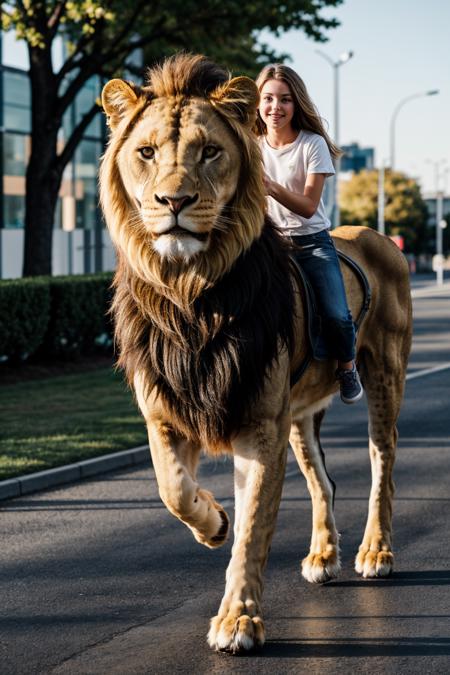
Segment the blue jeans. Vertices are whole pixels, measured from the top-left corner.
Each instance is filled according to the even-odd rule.
[[[293,255],[304,271],[315,293],[318,312],[321,318],[322,332],[313,346],[314,357],[319,360],[331,357],[343,362],[353,361],[355,354],[355,330],[352,316],[347,303],[345,288],[338,258],[333,241],[327,230],[323,230],[317,233],[295,236],[291,237],[294,247]]]

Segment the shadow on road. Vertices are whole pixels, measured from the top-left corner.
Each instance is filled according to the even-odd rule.
[[[310,639],[299,641],[295,641],[287,639],[269,640],[264,647],[263,654],[264,658],[326,658],[349,657],[357,658],[370,657],[432,656],[445,655],[450,655],[450,638],[444,637],[411,637],[407,638],[371,638],[329,639],[325,640],[317,639]]]
[[[384,586],[389,587],[396,586],[400,587],[404,586],[439,585],[450,585],[450,570],[437,570],[439,571],[429,570],[431,571],[395,572],[391,577],[380,579],[360,579],[340,581],[331,581],[327,583],[327,587],[364,587],[377,586],[382,587]]]
[[[126,500],[110,499],[51,499],[47,500],[43,499],[20,499],[20,502],[12,502],[2,509],[5,511],[46,511],[53,510],[57,511],[74,510],[100,510],[104,509],[109,510],[136,509],[161,509],[166,508],[160,499],[130,499]]]

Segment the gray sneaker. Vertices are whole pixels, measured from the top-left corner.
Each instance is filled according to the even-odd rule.
[[[342,401],[347,404],[351,404],[360,400],[363,395],[363,391],[359,375],[354,364],[353,370],[345,369],[337,369],[335,375],[340,384],[340,396]]]

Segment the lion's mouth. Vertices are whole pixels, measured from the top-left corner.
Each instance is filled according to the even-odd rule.
[[[184,236],[189,236],[194,238],[200,241],[204,241],[208,238],[209,234],[208,232],[193,232],[182,227],[178,225],[176,225],[169,230],[160,234],[159,236],[168,235],[177,237]]]

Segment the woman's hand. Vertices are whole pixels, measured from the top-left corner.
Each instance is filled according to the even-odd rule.
[[[275,183],[275,182],[270,179],[268,175],[264,173],[263,176],[263,180],[265,191],[267,196],[273,196],[273,190]]]
[[[311,218],[317,210],[320,200],[326,175],[324,174],[308,174],[306,180],[303,194],[295,193],[269,178],[265,173],[263,179],[266,194],[294,213],[299,215],[307,219]]]

